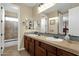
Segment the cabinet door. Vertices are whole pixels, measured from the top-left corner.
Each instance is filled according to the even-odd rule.
[[[35,50],[34,45],[34,41],[31,37],[30,39],[29,47],[29,51],[30,55],[34,56],[34,48]]]
[[[60,56],[77,56],[74,54],[61,49],[57,49],[57,55]]]
[[[50,45],[46,45],[47,55],[48,56],[55,56],[56,54],[56,47],[54,47]]]
[[[40,46],[40,43],[42,42],[36,41],[35,42],[35,46],[36,44],[35,49],[35,55],[38,56],[46,56],[46,50]]]
[[[24,36],[24,46],[27,51],[29,51],[29,37]]]
[[[35,48],[35,55],[38,56],[46,56],[46,51],[42,48],[38,46]]]

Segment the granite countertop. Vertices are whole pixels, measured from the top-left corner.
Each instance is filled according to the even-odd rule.
[[[79,55],[79,41],[70,41],[72,40],[68,41],[65,40],[61,41],[55,41],[45,39],[49,37],[47,36],[42,36],[44,35],[40,36],[42,35],[39,36],[34,34],[35,35],[31,34],[24,34],[24,35],[35,39],[36,40],[43,42],[52,46],[55,46],[56,47],[64,50],[70,52],[74,54]]]

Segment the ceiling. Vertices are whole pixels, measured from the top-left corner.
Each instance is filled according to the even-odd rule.
[[[26,6],[33,7],[37,4],[35,3],[25,3]]]
[[[18,11],[18,6],[15,5],[10,3],[3,3],[3,5],[5,9],[5,11],[7,11],[17,13]]]
[[[79,3],[56,3],[55,5],[48,9],[43,12],[46,13],[47,13],[57,10],[63,13],[68,12],[68,10],[74,7],[79,6]],[[28,6],[33,8],[35,6],[39,5],[41,3],[16,3],[17,5],[21,5]],[[7,6],[6,10],[8,8],[10,11],[10,8],[7,7],[11,6],[12,7],[12,4],[5,4],[5,6]],[[14,6],[14,5],[13,4],[13,6]],[[12,10],[13,10],[14,9],[12,9]]]
[[[68,10],[74,7],[75,7],[79,6],[79,3],[56,3],[55,5],[48,9],[43,12],[46,13],[47,13],[57,10],[63,13],[68,12]]]
[[[39,5],[39,3],[3,3],[4,6],[6,11],[15,12],[16,13],[18,9],[18,6],[23,5],[24,6],[28,6],[32,8],[37,5]]]
[[[39,3],[15,3],[13,4],[20,5],[27,6],[33,8],[35,6],[41,4]]]

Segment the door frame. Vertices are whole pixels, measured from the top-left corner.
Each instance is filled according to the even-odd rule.
[[[20,7],[18,5],[18,44],[17,48],[19,49],[17,49],[19,52],[20,48],[20,38],[21,40],[20,35]]]
[[[17,14],[18,14],[18,43],[17,43],[17,50],[20,50],[20,6],[12,4],[12,5],[16,6],[18,8]],[[4,4],[1,4],[4,8],[5,9],[5,7]],[[4,15],[5,15],[5,10],[4,10]],[[4,30],[4,33],[5,33],[5,30]],[[4,28],[6,27],[4,26]],[[5,23],[4,23],[5,26]],[[4,39],[3,42],[4,42]],[[4,19],[6,19],[4,18]],[[3,44],[3,45],[5,45]],[[4,16],[5,17],[5,16]]]

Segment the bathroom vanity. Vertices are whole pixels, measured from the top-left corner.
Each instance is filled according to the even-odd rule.
[[[76,44],[79,43],[79,42],[69,42],[62,40],[64,41],[53,41],[46,39],[49,37],[43,36],[33,35],[25,34],[24,37],[24,47],[26,51],[29,51],[27,52],[31,54],[29,55],[36,56],[74,56],[79,55],[79,48],[78,47],[79,45]]]

